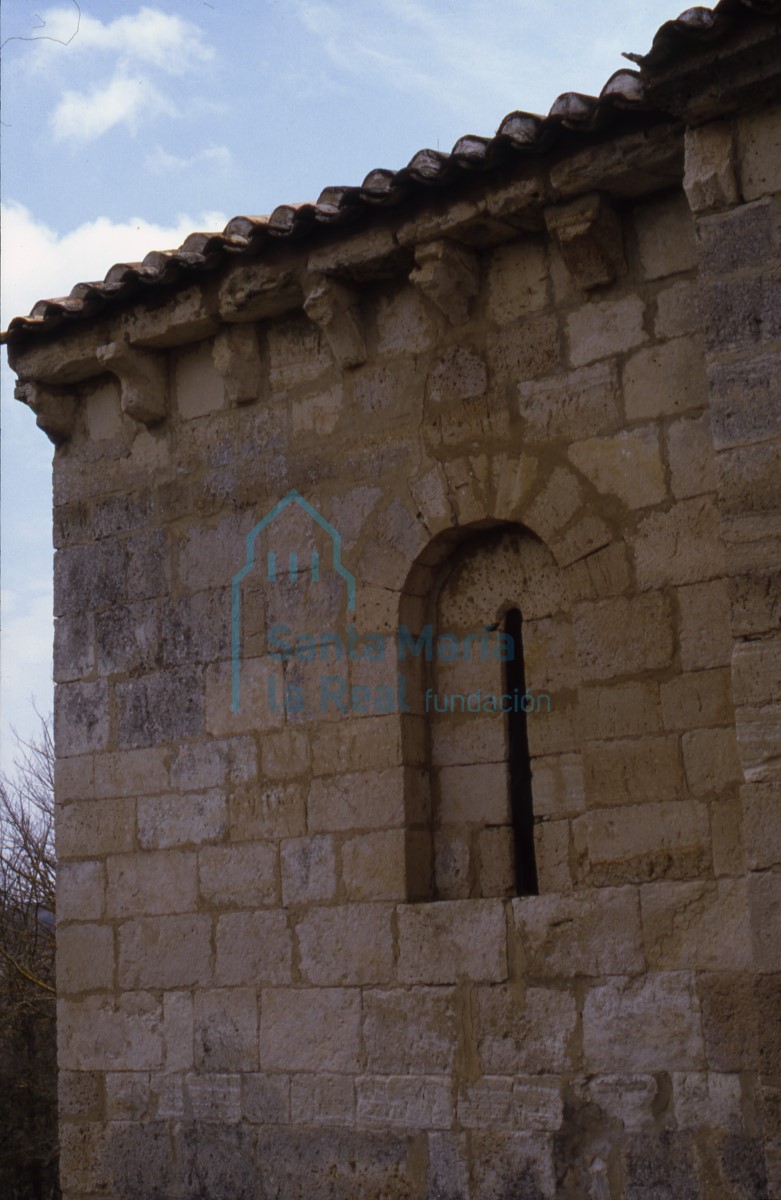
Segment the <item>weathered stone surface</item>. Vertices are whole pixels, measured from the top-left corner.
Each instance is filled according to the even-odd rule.
[[[264,988],[261,994],[260,1021],[260,1064],[262,1069],[300,1070],[357,1072],[360,1059],[360,994],[357,989],[325,988],[276,989]]]
[[[122,989],[145,987],[166,989],[209,983],[211,972],[210,919],[205,915],[191,915],[148,917],[127,921],[121,926],[119,937],[118,980]]]
[[[570,460],[594,485],[600,492],[617,495],[630,509],[642,508],[660,503],[665,498],[666,490],[657,432],[652,426],[621,433],[611,438],[595,438],[573,444],[569,450]]]
[[[329,985],[370,984],[387,984],[392,973],[393,952],[390,905],[369,905],[352,904],[328,908],[311,908],[296,926],[301,976],[308,983]]]
[[[443,904],[409,906],[398,909],[399,965],[399,980],[406,983],[439,984],[454,983],[463,979],[476,981],[503,980],[506,976],[506,939],[504,913],[501,903],[487,900],[480,902],[458,901]]]
[[[216,981],[222,985],[263,984],[277,984],[289,981],[292,967],[292,953],[291,938],[284,912],[272,911],[268,912],[237,912],[219,917],[216,926]]]
[[[271,1200],[283,1196],[292,1200],[305,1200],[318,1191],[330,1200],[352,1200],[357,1195],[371,1200],[425,1200],[425,1176],[417,1165],[423,1156],[416,1153],[416,1140],[413,1136],[369,1131],[314,1131],[280,1130],[262,1132],[259,1139],[260,1200]],[[323,1192],[324,1179],[328,1190]]]
[[[704,1065],[699,1003],[694,987],[694,977],[686,972],[651,973],[640,979],[615,979],[592,988],[586,996],[583,1012],[584,1057],[588,1070],[651,1071],[699,1068]]]
[[[629,358],[624,370],[624,392],[627,417],[633,419],[654,419],[705,407],[707,396],[706,378],[700,341],[688,337],[675,339],[650,348],[640,349]]]
[[[647,338],[643,325],[644,306],[639,296],[631,296],[621,300],[593,301],[568,317],[567,332],[570,348],[570,358],[573,365],[579,366],[623,352],[642,344]]]
[[[645,966],[641,934],[639,901],[636,888],[602,888],[583,899],[578,894],[568,897],[551,896],[525,897],[512,902],[517,937],[526,972],[534,980],[567,978],[574,976],[594,977],[641,972]]]
[[[645,953],[649,966],[655,969],[745,970],[751,967],[751,952],[749,922],[749,908],[744,883],[738,880],[723,880],[716,883],[659,882],[650,884],[640,889]]]
[[[730,123],[722,121],[716,121],[688,131],[685,136],[685,170],[683,184],[693,214],[728,209],[739,202],[739,190],[735,168],[734,133]]]

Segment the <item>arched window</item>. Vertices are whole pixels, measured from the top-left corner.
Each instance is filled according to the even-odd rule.
[[[409,633],[400,666],[407,676],[411,711],[404,719],[405,740],[425,762],[431,787],[424,842],[423,825],[411,830],[414,859],[407,862],[411,898],[453,899],[534,894],[539,890],[535,844],[534,759],[546,753],[544,723],[553,703],[550,687],[572,644],[568,613],[562,612],[561,578],[551,553],[532,533],[520,526],[506,525],[473,531],[457,541],[452,533],[432,545],[410,578],[400,620]],[[559,657],[552,671],[548,660],[553,646]]]

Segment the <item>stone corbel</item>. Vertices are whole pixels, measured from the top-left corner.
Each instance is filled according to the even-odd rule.
[[[168,362],[165,354],[134,348],[123,342],[110,342],[97,348],[97,357],[102,366],[116,376],[120,385],[122,411],[135,420],[146,425],[151,425],[163,419],[168,407]]]
[[[225,326],[215,338],[212,355],[216,369],[223,378],[226,397],[230,403],[239,405],[257,401],[261,391],[263,375],[262,359],[258,342],[257,327],[253,324]]]
[[[15,398],[26,404],[36,415],[36,423],[56,446],[68,440],[72,433],[77,407],[75,397],[65,389],[41,384],[36,382],[19,382],[14,391]]]
[[[410,274],[410,280],[455,325],[464,323],[468,319],[470,301],[479,289],[479,270],[476,254],[459,245],[443,239],[417,245],[415,249],[416,266]]]
[[[591,192],[565,204],[546,209],[544,214],[548,232],[558,246],[565,264],[578,287],[585,290],[611,282],[626,269],[620,220],[613,209],[599,193]]]
[[[367,356],[366,344],[359,296],[354,290],[327,277],[312,277],[303,306],[308,317],[323,330],[337,361],[343,369],[364,363]]]

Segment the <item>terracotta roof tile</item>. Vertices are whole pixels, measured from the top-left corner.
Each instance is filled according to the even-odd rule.
[[[749,9],[763,16],[781,13],[781,0],[722,0],[713,8],[694,7],[660,26],[646,55],[626,54],[641,70],[622,69],[612,74],[597,97],[568,92],[557,97],[546,117],[518,110],[505,116],[493,138],[469,134],[459,138],[449,154],[427,149],[419,150],[405,167],[397,171],[379,168],[370,172],[360,186],[328,186],[314,204],[280,205],[268,216],[235,216],[221,232],[193,232],[177,250],[151,251],[142,262],[112,265],[103,281],[76,284],[68,297],[38,301],[28,317],[14,317],[0,341],[14,342],[91,316],[116,303],[131,299],[145,288],[185,284],[191,275],[214,270],[235,255],[257,256],[267,242],[308,237],[319,226],[349,224],[377,207],[396,206],[422,189],[447,188],[473,172],[490,170],[523,155],[542,155],[568,132],[587,134],[619,124],[622,112],[647,110],[645,81],[658,69],[727,34]]]

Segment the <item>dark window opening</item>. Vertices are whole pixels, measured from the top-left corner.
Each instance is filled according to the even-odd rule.
[[[511,817],[513,831],[516,891],[518,895],[539,895],[534,842],[534,825],[531,763],[528,739],[527,716],[521,703],[514,703],[507,715],[508,729],[508,769]],[[507,693],[520,699],[526,691],[526,685],[522,635],[522,618],[519,609],[513,607],[505,615],[505,632],[512,641],[514,653],[505,663]]]

